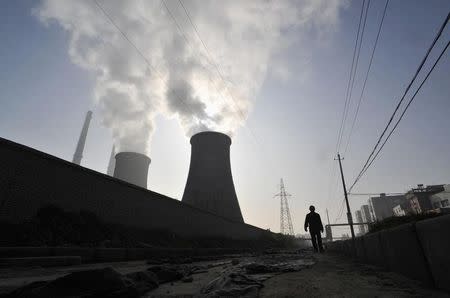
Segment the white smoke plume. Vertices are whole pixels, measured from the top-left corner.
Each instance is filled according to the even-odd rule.
[[[302,44],[302,38],[313,31],[317,37],[336,26],[341,7],[345,6],[345,1],[333,0],[305,0],[301,1],[277,0],[226,1],[184,0],[139,0],[133,1],[111,0],[44,0],[33,12],[45,24],[57,23],[67,31],[70,37],[69,56],[75,64],[95,74],[96,82],[95,93],[96,101],[102,112],[103,123],[111,129],[118,151],[134,151],[148,154],[150,141],[154,128],[154,117],[159,114],[178,118],[187,136],[206,130],[220,131],[230,135],[245,122],[251,105],[268,73],[280,74],[284,77],[289,76],[289,70],[281,60],[274,58],[294,41],[297,46]]]

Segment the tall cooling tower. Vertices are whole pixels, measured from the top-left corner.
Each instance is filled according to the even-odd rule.
[[[230,162],[230,151],[231,139],[227,135],[216,132],[202,132],[192,136],[190,141],[191,145],[191,159],[188,177],[183,196],[182,201],[198,208],[209,211],[235,221],[243,222],[243,219],[233,183]]]
[[[116,160],[114,172],[114,177],[138,186],[145,188],[147,188],[147,182],[148,172],[149,166],[151,161],[150,158],[143,154],[132,152],[121,152],[115,155]]]

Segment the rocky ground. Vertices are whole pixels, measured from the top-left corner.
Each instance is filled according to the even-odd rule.
[[[70,267],[50,268],[1,268],[0,273],[0,297],[155,297],[216,297],[220,296],[249,297],[405,297],[450,297],[445,293],[421,287],[418,283],[392,273],[380,271],[374,267],[358,264],[338,256],[323,254],[319,255],[305,252],[271,252],[255,255],[232,255],[214,259],[191,258],[181,259],[160,259],[144,261],[101,264],[90,264]]]

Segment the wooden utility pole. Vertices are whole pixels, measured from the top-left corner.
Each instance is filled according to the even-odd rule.
[[[344,194],[346,203],[347,210],[347,214],[348,222],[350,226],[351,233],[353,246],[353,250],[355,251],[355,235],[354,231],[352,215],[350,209],[349,203],[348,200],[348,196],[345,181],[342,167],[340,154],[339,153],[337,154],[338,158],[337,159],[339,163],[340,170],[343,187]]]

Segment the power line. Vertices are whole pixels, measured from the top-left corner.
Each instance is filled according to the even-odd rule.
[[[355,62],[355,59],[358,47],[359,38],[361,30],[361,26],[363,18],[366,0],[363,0],[363,5],[362,3],[359,19],[358,26],[355,43],[353,51],[352,60],[348,82],[346,90],[344,105],[344,109],[342,115],[342,117],[339,130],[335,150],[336,154],[339,150],[346,119],[348,113],[349,101],[349,92],[353,75],[353,71]],[[331,194],[336,171],[336,164],[337,163],[333,162],[331,167],[329,187],[328,188],[328,193],[327,206],[331,198]]]
[[[377,46],[380,35],[384,21],[389,1],[390,0],[386,0],[386,2],[383,13],[382,17],[378,30],[374,45],[372,51],[367,71],[365,77],[363,85],[358,102],[356,111],[353,119],[352,124],[347,141],[347,143],[344,151],[344,155],[346,154],[354,128],[360,108],[366,85],[368,79],[372,64],[374,56]]]
[[[194,51],[194,48],[191,43],[186,36],[180,25],[171,11],[164,0],[161,0],[160,3],[163,4],[165,8],[172,20],[176,26],[180,34],[184,38],[186,45],[190,46]],[[226,106],[227,102],[221,90],[214,84],[214,86],[217,92],[220,96]],[[213,85],[213,81],[209,75],[208,79],[212,86]],[[211,70],[206,68],[205,66],[201,65],[202,68],[211,72],[211,74],[212,74]],[[206,58],[209,60],[208,56]],[[242,119],[243,121],[246,119]],[[201,58],[203,57],[198,56]]]
[[[233,104],[233,108],[239,115],[244,124],[245,120],[246,122],[246,118],[239,106],[235,100],[232,94],[228,88],[227,83],[221,70],[220,66],[213,58],[208,47],[207,46],[205,41],[203,40],[197,27],[193,21],[191,16],[188,10],[181,0],[177,0],[183,9],[187,17],[189,22],[193,28],[197,36],[205,50],[207,55],[208,62],[213,65],[218,75],[222,81],[229,96]],[[268,156],[265,152],[265,149],[248,122],[243,126],[246,127],[250,134],[252,136],[256,146],[262,151],[263,155]],[[222,99],[226,101],[223,94],[220,92]],[[273,164],[269,163],[269,167],[273,168]],[[166,8],[168,10],[167,5]]]
[[[361,9],[356,38],[355,43],[350,71],[350,74],[347,86],[344,105],[344,108],[341,121],[340,128],[338,134],[338,138],[336,146],[335,152],[338,152],[339,150],[340,145],[342,137],[344,125],[346,118],[348,108],[349,104],[349,97],[348,97],[350,89],[351,81],[353,76],[353,72],[355,60],[358,44],[361,27],[362,20],[364,12],[365,2],[365,0],[363,0],[363,3]]]
[[[348,105],[347,113],[344,120],[342,134],[341,138],[343,138],[345,127],[347,117],[351,101],[354,88],[355,78],[357,74],[359,60],[361,48],[362,46],[363,40],[366,24],[368,12],[368,10],[370,6],[371,1],[369,0],[368,1],[364,16],[363,27],[362,25],[361,35],[358,48],[356,59],[355,66],[351,83],[351,85],[348,97],[349,104]]]
[[[425,83],[439,61],[448,48],[450,44],[450,40],[440,54],[438,58],[435,62],[430,70],[412,97],[403,111],[399,118],[379,149],[362,174],[363,175],[370,167],[379,154],[382,150],[385,145],[390,138],[393,133],[402,119],[407,110],[414,99],[424,84]]]
[[[168,87],[167,82],[163,79],[162,75],[157,69],[152,66],[150,62],[147,58],[142,52],[130,39],[127,35],[117,24],[104,8],[101,6],[97,0],[92,0],[101,11],[106,17],[113,26],[119,31],[122,36],[136,51],[146,63],[149,68],[158,75],[159,78],[163,83],[166,87],[168,90]],[[179,101],[183,103],[185,107],[189,109],[191,112],[193,116],[195,114],[194,113],[190,107],[182,98],[178,96],[174,93]]]
[[[402,103],[415,80],[426,61],[431,51],[434,47],[437,41],[440,37],[444,29],[448,22],[450,17],[450,12],[441,26],[439,31],[435,37],[431,45],[428,49],[425,56],[422,60],[412,79],[408,85],[395,109],[382,133],[378,139],[373,149],[361,170],[352,185],[349,189],[349,193],[355,185],[360,179],[370,166],[378,155],[382,148],[385,144],[394,131],[398,124],[401,120],[407,109],[431,73],[434,69],[440,59],[443,55],[447,49],[449,44],[447,42],[447,45],[441,53],[436,61],[408,103],[400,117],[397,121],[394,127],[391,131],[377,152],[378,146],[393,120]],[[374,158],[374,154],[376,154]]]
[[[338,213],[339,214],[336,218],[334,222],[335,223],[342,217],[345,204],[345,199],[343,199],[342,202],[340,210]]]
[[[234,99],[230,91],[228,90],[226,82],[227,82],[224,77],[222,73],[218,64],[212,58],[212,56],[206,44],[201,37],[197,28],[190,15],[188,11],[184,5],[181,0],[179,0],[179,2],[185,12],[186,15],[197,36],[201,42],[207,53],[210,64],[212,64],[215,68],[218,74],[223,82],[230,97],[233,102],[237,112],[239,113],[243,120],[245,120],[245,115],[244,115]]]

